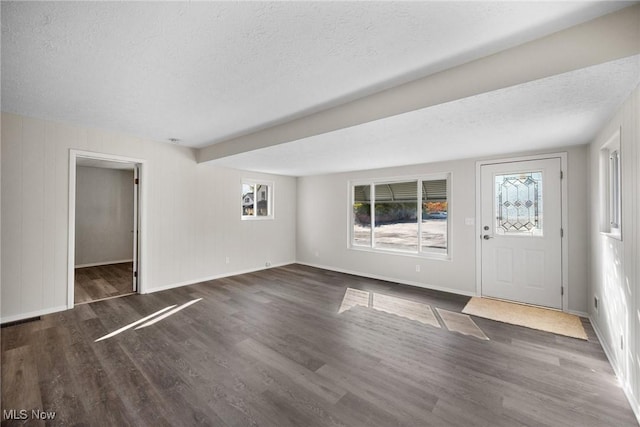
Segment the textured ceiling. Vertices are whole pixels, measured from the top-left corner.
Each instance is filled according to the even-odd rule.
[[[2,2],[2,111],[114,130],[159,141],[179,137],[184,145],[199,147],[269,126],[502,50],[628,6],[619,2],[187,2]],[[406,125],[412,129],[422,129],[426,121],[448,129],[453,142],[475,129],[471,118],[455,117],[475,102],[485,102],[487,119],[506,126],[511,133],[523,133],[500,118],[505,106],[496,98],[514,93],[509,90],[485,97],[475,97],[456,106],[445,105]],[[384,152],[386,146],[369,149],[370,166],[382,163],[374,154]],[[415,161],[411,146],[396,151]],[[577,100],[582,117],[589,108],[581,106],[594,100]],[[309,150],[289,143],[292,155]],[[386,144],[404,147],[402,140],[385,140]],[[548,107],[562,109],[556,100],[549,100]],[[540,109],[548,103],[520,106]],[[421,112],[392,120],[410,120]],[[387,136],[397,135],[396,131],[387,131]],[[460,133],[453,132],[454,126],[460,126]]]
[[[211,164],[278,174],[299,176],[387,167],[527,151],[587,143],[640,81],[640,56],[635,56],[463,99],[272,147],[215,160]]]

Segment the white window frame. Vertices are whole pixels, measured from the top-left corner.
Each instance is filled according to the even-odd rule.
[[[451,214],[452,210],[451,195],[452,172],[423,175],[416,175],[387,178],[378,178],[362,180],[352,180],[348,182],[348,220],[347,245],[348,249],[360,251],[391,254],[404,256],[444,260],[451,260],[452,248],[451,231],[452,227]],[[384,248],[375,247],[375,240],[374,236],[375,226],[375,186],[381,184],[390,184],[403,182],[416,181],[418,182],[417,200],[418,204],[418,249],[414,251]],[[447,182],[447,189],[446,193],[447,203],[447,248],[445,252],[424,250],[422,246],[422,181],[443,180],[444,178]],[[370,242],[369,246],[359,245],[353,245],[354,233],[354,218],[353,205],[355,196],[354,192],[355,186],[365,186],[367,185],[371,186],[371,191],[370,195],[371,203],[371,229]]]
[[[601,232],[606,235],[622,241],[622,164],[623,154],[621,150],[621,145],[620,128],[607,141],[601,148],[601,172],[600,176],[601,186],[601,202],[602,208],[601,212],[602,216]]]
[[[249,185],[254,186],[254,207],[252,215],[244,215],[244,197],[241,197],[240,211],[242,220],[272,220],[275,218],[274,211],[274,205],[275,186],[273,181],[254,179],[242,179],[241,186],[241,195],[243,195],[242,190],[245,185]],[[255,206],[257,198],[255,187],[259,185],[267,188],[267,207],[268,215],[264,216],[258,216]]]

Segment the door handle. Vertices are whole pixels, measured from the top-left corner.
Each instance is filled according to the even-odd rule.
[[[483,237],[484,240],[488,240],[492,238],[494,238],[494,236],[492,236],[485,234]]]

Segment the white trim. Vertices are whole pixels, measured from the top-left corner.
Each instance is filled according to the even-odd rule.
[[[228,277],[261,271],[284,266],[294,264],[296,264],[296,260],[282,263],[273,264],[268,267],[261,267],[231,272],[195,279],[185,281],[152,288],[145,291],[145,293],[153,293],[195,284]]]
[[[465,291],[426,284],[424,283],[399,279],[390,277],[367,273],[318,264],[297,261],[296,264],[298,264],[321,269],[368,278],[406,285],[432,290],[466,296],[472,297],[478,295],[471,291]]]
[[[423,259],[428,259],[444,261],[453,261],[450,255],[444,252],[429,251],[421,252],[414,252],[399,250],[395,250],[387,248],[374,248],[363,246],[352,246],[348,249],[352,250],[378,254],[393,255]]]
[[[614,361],[617,360],[613,357],[613,353],[604,339],[602,334],[593,317],[589,316],[589,319],[592,326],[602,348],[618,380],[619,384],[622,389],[639,424],[640,424],[640,407],[639,403],[635,401],[633,393],[630,384],[625,384],[620,378],[624,378],[618,366]]]
[[[586,312],[581,311],[577,310],[567,310],[566,312],[570,314],[589,319],[590,317],[590,315]]]
[[[562,261],[562,285],[564,289],[564,293],[562,299],[562,312],[569,312],[568,304],[570,288],[569,283],[568,260],[568,240],[570,233],[568,220],[569,216],[568,207],[568,171],[567,152],[560,152],[554,153],[495,159],[482,160],[476,161],[476,217],[475,221],[476,225],[476,294],[482,297],[482,271],[481,267],[482,255],[481,238],[482,234],[481,213],[481,167],[487,165],[516,162],[560,158],[561,162],[560,168],[563,174],[563,178],[561,181],[561,224],[565,234],[561,240]]]
[[[93,267],[98,266],[117,264],[131,262],[133,262],[133,259],[127,259],[123,260],[118,260],[102,262],[90,263],[78,265],[75,266],[76,269],[81,268]]]
[[[451,172],[439,172],[435,173],[417,174],[399,176],[386,177],[380,178],[362,179],[358,179],[350,180],[351,185],[353,186],[371,184],[383,184],[387,183],[389,184],[398,182],[418,180],[432,180],[447,179],[451,176]]]
[[[242,198],[240,206],[241,220],[245,221],[266,220],[275,220],[275,185],[274,181],[248,178],[241,178],[241,186],[248,185],[262,185],[267,186],[267,195],[268,215],[264,216],[257,216],[257,212],[256,203],[257,196],[254,189],[254,212],[256,215],[243,215],[243,209]]]
[[[601,214],[602,222],[600,225],[600,232],[607,237],[623,241],[622,230],[623,223],[622,212],[622,193],[623,189],[622,176],[622,161],[624,154],[622,151],[621,136],[622,131],[620,125],[609,139],[600,147],[600,170],[598,186],[600,190],[601,204]],[[618,185],[616,200],[612,200],[612,194],[611,189],[614,181],[612,177],[611,160],[611,152],[617,153],[617,173],[615,179]],[[617,213],[616,218],[617,224],[612,227],[612,211],[614,207]]]
[[[133,230],[132,252],[133,256],[132,260],[133,282],[133,292],[138,292],[138,280],[136,272],[139,272],[139,257],[139,225],[140,227],[139,218],[140,220],[139,211],[139,198],[140,194],[139,190],[140,176],[140,169],[138,165],[135,165],[133,173],[134,177],[133,193],[133,203],[134,213]]]
[[[67,310],[67,306],[58,306],[34,311],[26,313],[22,313],[1,318],[0,323],[3,324],[32,318],[49,314],[63,311]]]
[[[146,160],[116,155],[71,149],[69,151],[69,175],[68,198],[69,205],[68,218],[68,247],[67,270],[67,308],[71,310],[74,306],[75,264],[75,226],[76,190],[76,167],[78,158],[85,158],[110,161],[114,162],[138,164],[140,172],[140,183],[138,196],[139,200],[139,220],[140,226],[138,239],[138,243],[140,250],[138,262],[138,287],[139,293],[143,293],[146,282],[146,273],[144,267],[146,264],[146,205],[146,197],[148,185],[147,176]]]

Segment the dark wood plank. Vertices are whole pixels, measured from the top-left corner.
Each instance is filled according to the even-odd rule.
[[[473,318],[490,340],[486,341],[430,326],[403,316],[401,303],[397,312],[384,312],[360,305],[338,313],[347,288],[389,296],[459,313],[469,298],[298,265],[288,266],[206,282],[157,293],[105,300],[2,329],[2,409],[44,409],[58,412],[51,425],[93,425],[340,426],[535,426],[638,425],[588,320],[583,320],[589,341],[583,341],[478,318]],[[123,282],[130,286],[130,266],[118,265],[77,270],[77,279],[102,286],[82,288],[88,297],[113,293]],[[202,299],[146,328],[130,328],[101,342],[95,340],[172,305],[178,307],[198,299]],[[2,425],[19,424],[4,420]]]
[[[133,263],[130,262],[126,263],[122,263],[91,267],[76,268],[75,273],[75,277],[74,298],[75,304],[79,304],[112,297],[131,294],[132,292],[133,270]]]

